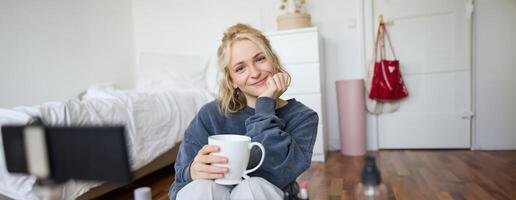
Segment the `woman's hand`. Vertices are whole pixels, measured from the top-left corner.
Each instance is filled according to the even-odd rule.
[[[278,73],[271,76],[267,79],[267,89],[258,97],[269,97],[274,99],[278,99],[288,88],[290,83],[290,78],[287,74],[283,73]]]
[[[220,156],[208,155],[213,152],[217,152],[220,150],[218,146],[212,145],[204,145],[202,149],[198,152],[192,163],[190,167],[190,173],[193,180],[202,179],[213,179],[224,178],[224,173],[228,173],[229,169],[225,167],[218,167],[209,165],[212,163],[219,163],[224,164],[228,162],[228,159]]]

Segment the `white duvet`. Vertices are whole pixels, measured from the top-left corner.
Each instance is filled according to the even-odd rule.
[[[44,124],[51,125],[94,125],[125,124],[127,131],[127,137],[132,170],[140,168],[181,141],[185,130],[191,120],[202,106],[213,99],[209,92],[195,89],[162,91],[158,92],[146,92],[124,91],[105,88],[91,87],[81,100],[71,100],[63,102],[51,102],[32,107],[19,107],[12,109],[0,109],[0,125],[5,124],[26,124],[34,117],[40,117]],[[15,199],[38,199],[33,190],[35,178],[30,176],[16,175],[9,174],[6,170],[3,152],[3,145],[0,138],[0,188],[0,194]],[[63,185],[61,199],[74,199],[99,183],[76,181],[72,180]]]

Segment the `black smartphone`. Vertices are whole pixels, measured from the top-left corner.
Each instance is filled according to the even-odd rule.
[[[11,173],[30,174],[31,169],[41,167],[37,165],[44,165],[48,172],[48,179],[61,182],[71,179],[82,180],[89,180],[127,183],[132,180],[124,126],[72,127],[25,126],[13,125],[1,126],[2,137],[7,170]],[[33,146],[41,146],[28,141],[37,138],[45,138],[36,142],[36,144],[44,144],[35,151]],[[34,135],[28,132],[31,128],[40,130],[40,136]],[[36,162],[34,156],[44,157],[43,159],[36,157]],[[32,155],[27,154],[32,151]]]

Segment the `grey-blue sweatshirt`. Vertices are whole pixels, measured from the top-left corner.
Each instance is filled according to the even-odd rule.
[[[256,171],[250,174],[251,177],[255,176],[262,177],[278,187],[283,188],[294,183],[296,178],[310,166],[313,148],[317,133],[318,117],[316,112],[294,99],[290,99],[286,105],[275,110],[275,100],[267,97],[259,97],[256,103],[255,109],[247,107],[236,113],[226,116],[219,110],[219,102],[215,100],[203,106],[187,128],[175,164],[175,179],[170,188],[170,199],[174,200],[177,192],[192,180],[190,173],[190,165],[199,150],[208,143],[208,136],[219,134],[244,134],[251,137],[252,141],[262,143],[266,150],[266,155],[262,166]],[[257,166],[262,154],[258,148],[252,148],[248,169]]]

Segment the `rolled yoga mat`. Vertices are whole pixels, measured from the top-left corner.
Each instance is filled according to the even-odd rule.
[[[337,98],[339,119],[339,123],[341,139],[341,152],[343,155],[356,156],[364,155],[366,152],[366,125],[365,90],[363,78],[358,80],[344,80],[336,81]]]

